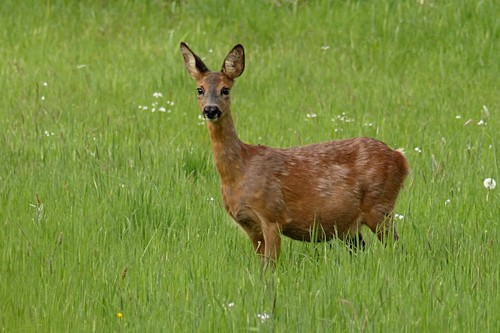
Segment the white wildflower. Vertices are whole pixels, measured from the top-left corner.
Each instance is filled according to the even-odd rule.
[[[421,148],[417,147],[415,147],[415,151],[418,153],[422,153],[422,152]]]
[[[262,323],[269,319],[270,317],[270,315],[264,312],[265,313],[259,314],[257,314],[257,318],[259,318],[260,319]]]
[[[153,92],[153,97],[158,98],[163,97],[163,94],[160,92],[155,92],[154,94]]]
[[[495,179],[491,178],[486,178],[483,182],[484,187],[488,190],[492,190],[496,187],[496,183]]]
[[[205,121],[205,119],[200,113],[197,118],[198,118],[198,122],[197,123],[199,126],[204,125]]]

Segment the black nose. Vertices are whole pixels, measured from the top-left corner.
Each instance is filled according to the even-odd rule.
[[[213,120],[220,118],[221,112],[218,106],[216,105],[208,105],[204,107],[203,111],[203,115],[206,119]]]

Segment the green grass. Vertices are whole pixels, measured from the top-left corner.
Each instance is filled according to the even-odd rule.
[[[500,181],[498,161],[500,94],[500,23],[496,1],[378,1],[179,1],[78,2],[55,1],[3,1],[0,10],[0,332],[110,332],[117,331],[232,332],[254,331],[275,332],[500,332],[500,267],[498,263],[500,200],[499,189],[485,190],[483,180],[490,177]],[[199,124],[194,83],[185,71],[178,42],[185,41],[216,71],[233,45],[241,42],[246,48],[247,68],[233,90],[233,113],[243,141],[283,147],[354,136],[371,136],[405,149],[413,171],[399,199],[396,212],[404,216],[397,225],[401,240],[396,246],[383,247],[367,230],[367,250],[352,257],[341,243],[309,244],[286,239],[276,272],[262,272],[249,242],[224,212],[206,128]],[[154,101],[172,112],[150,112]]]

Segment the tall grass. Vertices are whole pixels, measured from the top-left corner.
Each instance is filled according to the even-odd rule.
[[[500,87],[498,6],[495,1],[210,1],[131,1],[125,2],[3,1],[0,7],[0,158],[0,327],[2,331],[166,331],[187,332],[254,331],[475,332],[499,332],[500,320],[498,247],[499,188],[488,190],[482,185],[485,178],[500,180],[498,162]],[[242,43],[246,48],[247,68],[233,90],[233,113],[243,141],[283,147],[354,136],[371,136],[406,150],[413,172],[397,203],[399,243],[393,247],[380,245],[367,229],[368,249],[352,257],[341,243],[309,244],[286,240],[276,272],[262,272],[250,244],[224,212],[206,130],[198,118],[193,82],[185,72],[178,46],[184,40],[216,71],[233,44]]]

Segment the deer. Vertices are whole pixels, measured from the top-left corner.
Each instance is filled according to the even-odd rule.
[[[180,47],[186,70],[197,83],[197,101],[208,130],[216,168],[220,177],[223,204],[226,211],[248,236],[252,242],[254,251],[261,257],[264,263],[274,266],[280,254],[282,235],[295,240],[312,242],[327,241],[335,238],[343,240],[353,251],[366,246],[361,233],[361,226],[366,226],[385,244],[390,237],[397,242],[398,235],[394,226],[393,212],[398,195],[410,170],[408,162],[402,149],[391,149],[384,143],[373,138],[361,137],[329,141],[290,148],[275,148],[263,145],[253,145],[242,142],[238,137],[231,113],[230,92],[236,79],[241,76],[245,68],[245,51],[241,44],[234,46],[224,60],[220,71],[211,71],[199,57],[182,41]]]

